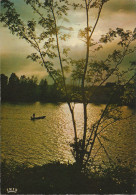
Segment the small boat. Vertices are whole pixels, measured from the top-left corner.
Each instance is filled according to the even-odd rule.
[[[43,119],[47,116],[41,116],[39,117],[31,117],[31,120]]]

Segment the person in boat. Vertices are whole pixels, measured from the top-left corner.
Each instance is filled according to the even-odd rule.
[[[35,113],[33,113],[33,118],[35,118]]]

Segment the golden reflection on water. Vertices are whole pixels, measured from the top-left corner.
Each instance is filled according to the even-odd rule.
[[[72,123],[71,119],[71,115],[68,108],[67,104],[42,104],[38,103],[32,104],[22,104],[18,105],[8,104],[2,104],[2,140],[1,138],[2,145],[2,159],[6,159],[8,160],[12,159],[18,162],[23,163],[36,164],[41,165],[53,161],[58,160],[62,162],[74,162],[74,159],[71,153],[69,143],[73,141],[74,136]],[[135,149],[136,145],[135,138],[136,133],[135,132],[136,123],[135,116],[134,116],[126,120],[118,122],[116,125],[108,126],[107,131],[104,132],[104,136],[106,136],[109,141],[101,140],[108,152],[111,157],[115,160],[121,160],[125,163],[135,163]],[[92,104],[88,104],[88,124],[89,126],[99,118],[99,114],[104,105],[98,106]],[[75,104],[75,117],[77,122],[78,136],[82,136],[83,122],[83,109],[82,104]],[[30,117],[34,113],[36,113],[36,116],[46,115],[46,119],[42,120],[32,121],[31,122]],[[106,159],[105,153],[101,149],[98,156],[95,160],[99,163]],[[125,116],[131,115],[132,111],[126,107],[122,107]],[[99,147],[99,143],[96,141],[94,152]]]

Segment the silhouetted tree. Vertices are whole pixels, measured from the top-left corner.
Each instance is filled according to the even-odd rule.
[[[12,101],[17,101],[19,96],[18,92],[19,90],[19,79],[15,73],[12,73],[9,78],[8,88],[9,94],[9,100]]]
[[[24,75],[23,74],[20,78],[19,85],[20,86],[19,89],[19,100],[22,101],[27,101],[28,97],[29,98],[27,93],[28,89],[28,78]]]
[[[78,95],[83,103],[84,125],[82,138],[76,139],[72,145],[75,158],[77,163],[81,167],[85,167],[93,163],[94,159],[97,154],[98,150],[94,156],[92,156],[93,151],[95,147],[96,139],[100,145],[100,149],[103,149],[109,160],[111,160],[105,147],[101,140],[104,138],[100,135],[106,127],[106,123],[112,124],[116,122],[122,118],[120,107],[120,102],[113,105],[115,99],[118,94],[123,95],[123,88],[135,78],[135,69],[130,62],[128,66],[127,70],[122,68],[121,65],[126,56],[133,53],[136,49],[133,45],[133,43],[136,39],[136,29],[133,31],[128,30],[124,31],[124,29],[120,28],[116,28],[115,30],[111,29],[105,35],[101,35],[101,37],[98,41],[94,41],[93,38],[104,4],[110,0],[85,0],[84,3],[79,4],[74,3],[74,8],[76,9],[81,8],[85,10],[86,14],[86,28],[79,30],[79,35],[85,44],[86,50],[86,57],[82,59],[76,60],[71,60],[74,68],[73,73],[73,79],[81,82],[81,89]],[[114,78],[115,86],[107,99],[105,107],[101,112],[99,119],[89,126],[88,123],[89,122],[88,115],[87,107],[89,102],[96,94],[100,87],[108,82],[112,78]],[[101,49],[108,43],[114,41],[116,38],[117,44],[115,50],[113,47],[113,51],[104,58],[100,59],[99,58],[94,60],[93,55]],[[97,10],[95,17],[95,22],[92,24],[90,19],[91,17],[89,13],[93,9]],[[90,92],[86,86],[96,86],[93,91]],[[131,76],[127,77],[129,71]]]
[[[47,101],[48,97],[47,90],[48,88],[48,84],[46,79],[42,79],[39,84],[39,100],[42,101]]]
[[[36,101],[37,97],[37,80],[38,82],[37,77],[33,76],[30,78],[28,76],[27,81],[28,79],[27,84],[27,95],[28,99],[26,100],[31,101]]]
[[[51,85],[49,85],[48,88],[48,101],[51,102],[66,102],[66,99],[63,93],[60,89],[57,88],[55,84]]]
[[[124,93],[121,97],[122,102],[126,105],[128,105],[134,108],[136,108],[136,77],[135,79],[128,83],[126,84],[128,85],[124,86],[124,88],[123,93]]]
[[[1,76],[1,101],[4,102],[2,101],[7,101],[8,97],[8,77],[3,74],[1,74],[0,78]]]

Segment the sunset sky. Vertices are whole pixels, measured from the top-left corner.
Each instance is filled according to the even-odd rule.
[[[44,67],[42,67],[37,63],[35,63],[28,59],[25,58],[33,51],[29,44],[25,42],[25,40],[18,39],[15,35],[10,34],[9,29],[5,28],[0,25],[1,29],[0,37],[1,47],[1,72],[9,76],[13,71],[19,76],[24,75],[29,76],[34,75],[40,78],[47,76],[47,74]],[[126,30],[134,30],[135,26],[136,16],[136,0],[111,0],[105,4],[101,14],[101,16],[93,38],[97,40],[103,34],[107,32],[109,28],[115,29],[116,27],[120,27]],[[74,11],[70,9],[68,15],[69,22],[61,21],[61,25],[67,26],[67,28],[72,27],[74,31],[71,31],[71,38],[65,43],[63,43],[63,46],[68,46],[72,49],[70,55],[73,57],[85,57],[85,53],[84,44],[80,39],[79,41],[78,33],[79,29],[84,28],[86,21],[86,15],[85,10],[78,10]],[[35,18],[35,16],[29,6],[28,6],[21,0],[12,0],[15,4],[15,5],[23,20],[28,20],[31,18]],[[90,12],[90,19],[93,24],[95,17],[95,12]],[[110,47],[115,47],[115,45],[111,45]],[[132,55],[131,58],[135,58]],[[108,52],[110,49],[108,47]]]

